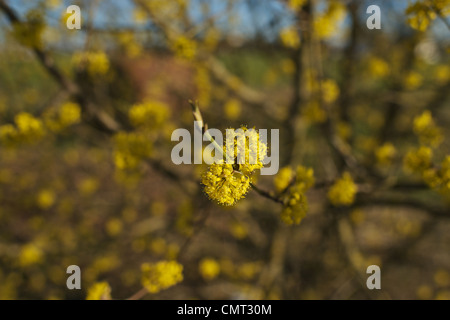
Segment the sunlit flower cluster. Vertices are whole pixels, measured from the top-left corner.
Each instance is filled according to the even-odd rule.
[[[258,131],[251,129],[242,126],[240,130],[236,130],[234,135],[227,135],[226,143],[223,147],[223,152],[226,159],[210,165],[208,169],[202,176],[202,182],[205,192],[211,199],[223,205],[234,205],[236,202],[244,197],[250,187],[251,177],[254,171],[263,167],[263,160],[267,155],[267,145],[260,140]]]

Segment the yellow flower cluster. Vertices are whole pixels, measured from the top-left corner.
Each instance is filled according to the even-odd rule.
[[[446,84],[450,79],[450,66],[446,65],[438,65],[436,68],[434,75],[434,76],[439,84]]]
[[[42,262],[44,257],[43,258],[43,253],[41,249],[36,245],[32,243],[31,243],[24,245],[21,249],[19,255],[19,262],[20,266],[24,267],[36,264]]]
[[[13,23],[13,29],[12,34],[17,41],[21,44],[28,47],[41,49],[43,47],[42,36],[45,30],[45,23],[44,18],[41,11],[35,10],[30,10],[26,15],[26,21],[19,23]]]
[[[81,117],[81,109],[79,105],[75,103],[71,102],[66,102],[60,106],[57,110],[52,109],[45,113],[43,117],[44,118],[44,122],[47,128],[54,132],[58,132],[71,125],[75,124],[79,122]]]
[[[25,112],[21,112],[15,116],[15,126],[11,124],[7,124],[0,126],[0,141],[3,145],[8,146],[12,146],[16,144],[23,143],[30,143],[35,142],[39,140],[45,135],[45,129],[43,124],[41,120],[35,117],[30,114]]]
[[[234,135],[227,134],[226,139],[226,144],[224,145],[224,149],[228,163],[228,159],[234,160],[234,166],[237,170],[245,175],[250,176],[254,171],[263,167],[263,161],[267,155],[267,145],[260,140],[259,133],[254,128],[249,130],[246,126],[242,126],[240,130],[236,130]],[[244,159],[244,163],[239,164],[238,156],[243,154],[245,154]]]
[[[308,205],[306,197],[297,186],[290,187],[290,192],[289,197],[281,213],[281,218],[283,222],[289,225],[295,224],[299,224],[306,215],[308,209]]]
[[[73,54],[72,59],[72,63],[78,68],[87,70],[88,74],[92,76],[105,75],[108,71],[110,67],[110,62],[107,55],[101,51],[89,51],[87,52],[77,52]]]
[[[450,196],[450,156],[447,156],[441,164],[440,169],[432,168],[427,169],[423,171],[422,175],[425,182],[433,189],[445,196]]]
[[[377,57],[371,57],[368,62],[368,66],[370,74],[375,77],[378,78],[382,78],[390,74],[390,69],[388,63],[382,59]]]
[[[223,108],[224,108],[224,112],[226,117],[231,120],[235,120],[240,117],[242,107],[240,101],[236,99],[230,99],[226,101]]]
[[[236,130],[234,135],[227,134],[227,140],[223,148],[225,156],[234,163],[226,163],[226,161],[222,160],[209,166],[208,170],[202,175],[202,183],[204,186],[204,190],[211,200],[217,201],[220,205],[233,205],[239,200],[244,197],[249,189],[251,181],[251,176],[254,171],[263,167],[262,161],[267,155],[267,145],[260,141],[258,132],[253,129],[249,130],[245,127],[241,127],[241,130]],[[244,153],[244,163],[238,164],[238,156]]]
[[[420,31],[425,31],[429,26],[431,21],[436,18],[436,14],[430,5],[432,1],[428,0],[423,1],[419,1],[408,6],[405,11],[406,15],[410,16],[407,21],[411,27]]]
[[[205,258],[200,261],[199,266],[199,272],[202,277],[206,280],[212,280],[216,278],[219,275],[220,271],[220,265],[215,259],[209,258]]]
[[[426,170],[431,166],[432,153],[432,149],[428,147],[422,146],[420,148],[409,151],[405,156],[403,160],[403,164],[406,171],[423,174],[422,173]]]
[[[413,127],[414,132],[419,138],[421,144],[428,146],[433,147],[433,148],[438,146],[442,143],[443,139],[442,133],[440,128],[436,126],[433,119],[430,111],[426,110],[420,115],[414,118]]]
[[[322,123],[327,120],[327,115],[324,109],[320,107],[319,101],[315,100],[310,100],[305,106],[302,111],[303,115],[309,122],[314,123]]]
[[[136,57],[140,55],[142,51],[142,47],[141,44],[136,41],[135,34],[131,33],[133,32],[123,32],[118,35],[118,41],[119,43],[126,53],[128,57],[132,58]]]
[[[50,208],[54,203],[56,199],[55,193],[51,190],[47,189],[44,189],[38,193],[37,199],[37,203],[40,208],[45,210],[46,209]]]
[[[175,261],[162,261],[155,263],[146,263],[142,264],[141,268],[142,272],[142,285],[151,293],[157,293],[162,290],[166,289],[175,285],[183,280],[183,266]]]
[[[280,38],[284,46],[288,47],[289,48],[298,48],[300,45],[300,38],[298,32],[295,28],[291,27],[287,27],[287,28],[282,29],[280,33]]]
[[[296,11],[301,8],[305,3],[306,5],[307,0],[289,0],[288,5],[291,10]]]
[[[415,71],[412,71],[408,73],[404,79],[404,85],[406,89],[410,90],[414,90],[421,86],[423,81],[423,76],[419,73]]]
[[[197,46],[196,42],[184,36],[177,36],[170,44],[171,48],[177,57],[184,58],[184,59],[191,60],[195,57],[197,50]]]
[[[292,168],[288,166],[281,168],[278,172],[278,174],[274,177],[273,181],[275,188],[277,192],[280,192],[286,189],[289,185],[294,176],[294,172]]]
[[[339,96],[340,92],[339,88],[337,84],[334,80],[330,79],[327,79],[322,82],[322,93],[324,102],[329,103],[333,103]]]
[[[335,206],[347,206],[353,203],[358,189],[351,176],[348,172],[344,172],[341,178],[336,181],[331,187],[328,193],[328,197],[331,203]]]
[[[289,193],[287,197],[284,201],[284,206],[281,214],[281,218],[283,222],[289,225],[295,224],[299,224],[306,215],[308,208],[308,204],[305,192],[313,186],[315,181],[313,169],[302,166],[297,166],[296,173],[295,184],[289,188]],[[290,172],[286,169],[280,175],[284,177],[278,182],[282,181],[281,185],[288,185],[292,178],[288,176]]]
[[[130,108],[128,114],[130,121],[132,125],[139,128],[150,129],[156,129],[161,128],[170,116],[170,110],[168,106],[164,103],[156,101],[147,101],[142,103],[134,105]]]
[[[152,146],[149,138],[146,134],[138,132],[119,132],[114,136],[115,148],[114,156],[115,160],[116,167],[120,169],[131,169],[136,168],[142,159],[150,157],[152,150]]]
[[[377,164],[387,166],[391,164],[396,154],[396,150],[392,143],[386,142],[381,146],[376,149],[375,154],[377,160]]]
[[[241,173],[234,170],[232,164],[225,164],[222,159],[221,163],[213,163],[202,177],[202,183],[205,187],[204,190],[211,200],[214,200],[223,205],[233,205],[242,198],[244,198],[250,186],[251,178]]]
[[[94,284],[88,289],[86,300],[110,300],[111,298],[111,289],[108,283],[106,282],[98,282]]]
[[[337,1],[330,1],[328,7],[324,13],[318,15],[314,20],[313,25],[315,34],[318,38],[323,39],[327,39],[331,37],[335,34],[338,24],[344,19],[346,11],[345,6],[341,3]]]

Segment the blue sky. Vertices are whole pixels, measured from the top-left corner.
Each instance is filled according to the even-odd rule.
[[[263,30],[266,37],[271,40],[277,37],[277,28],[264,28],[272,19],[277,18],[278,27],[289,25],[292,21],[292,17],[281,2],[273,0],[234,0],[234,12],[239,22],[231,31],[233,34],[246,37],[253,36],[258,29]],[[94,24],[98,28],[110,27],[113,20],[114,27],[130,27],[135,25],[133,18],[133,10],[134,6],[132,0],[100,0]],[[382,20],[382,28],[384,32],[394,32],[401,28],[407,28],[403,13],[410,0],[361,0],[360,13],[362,20],[369,15],[365,12],[368,5],[377,5],[381,8]],[[210,5],[211,15],[217,15],[217,25],[224,30],[228,27],[225,17],[220,13],[225,12],[226,1],[220,0],[190,0],[189,14],[193,21],[199,21],[202,17],[200,3],[207,1]],[[6,0],[18,13],[23,14],[30,9],[50,1],[38,0]],[[81,2],[74,0],[61,0],[62,5],[55,10],[47,12],[49,24],[56,25],[59,21],[61,14],[69,4],[76,4]],[[449,31],[442,22],[436,21],[433,28],[434,34],[441,39],[449,39]],[[81,6],[82,13],[87,10]]]

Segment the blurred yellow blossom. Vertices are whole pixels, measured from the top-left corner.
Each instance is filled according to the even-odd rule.
[[[377,159],[377,163],[380,165],[386,165],[386,166],[391,164],[396,154],[396,150],[392,143],[386,142],[375,150],[375,154]]]
[[[142,272],[142,283],[145,288],[151,293],[156,293],[160,291],[168,288],[175,285],[183,280],[183,266],[175,261],[161,261],[156,263],[146,263],[142,264],[141,268]]]
[[[89,287],[87,295],[86,300],[111,300],[111,289],[108,283],[106,282],[98,282]]]
[[[288,27],[281,30],[280,35],[281,40],[284,46],[291,48],[298,48],[300,45],[300,38],[298,33],[295,28],[291,27]]]
[[[215,260],[211,258],[203,258],[199,263],[199,271],[202,277],[206,280],[212,280],[218,276],[220,272],[220,264]]]
[[[355,196],[358,190],[357,186],[354,182],[351,176],[348,172],[344,172],[341,178],[336,181],[331,187],[328,193],[328,197],[331,203],[335,206],[346,206],[351,205],[354,201]]]

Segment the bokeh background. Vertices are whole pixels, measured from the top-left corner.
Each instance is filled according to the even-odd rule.
[[[450,0],[377,1],[335,0],[72,0],[0,0],[0,299],[82,299],[89,298],[200,299],[450,299],[450,165],[448,132],[450,117]],[[194,131],[190,100],[197,100],[207,126],[223,130],[242,126],[280,130],[280,171],[278,176],[254,176],[253,181],[258,190],[252,190],[234,206],[223,207],[209,200],[200,182],[206,165],[173,165],[171,132],[178,127]],[[292,190],[304,168],[313,168],[315,185],[302,193],[301,222],[290,220]],[[81,30],[68,30],[66,8],[73,3],[81,7],[82,21]],[[66,269],[70,264],[81,267],[82,290],[68,290]],[[366,268],[373,263],[381,267],[381,290],[368,290]],[[381,30],[366,27],[368,5],[381,7]],[[175,280],[166,261],[174,261],[183,266],[182,279]],[[157,284],[154,292],[141,291],[149,277]]]

